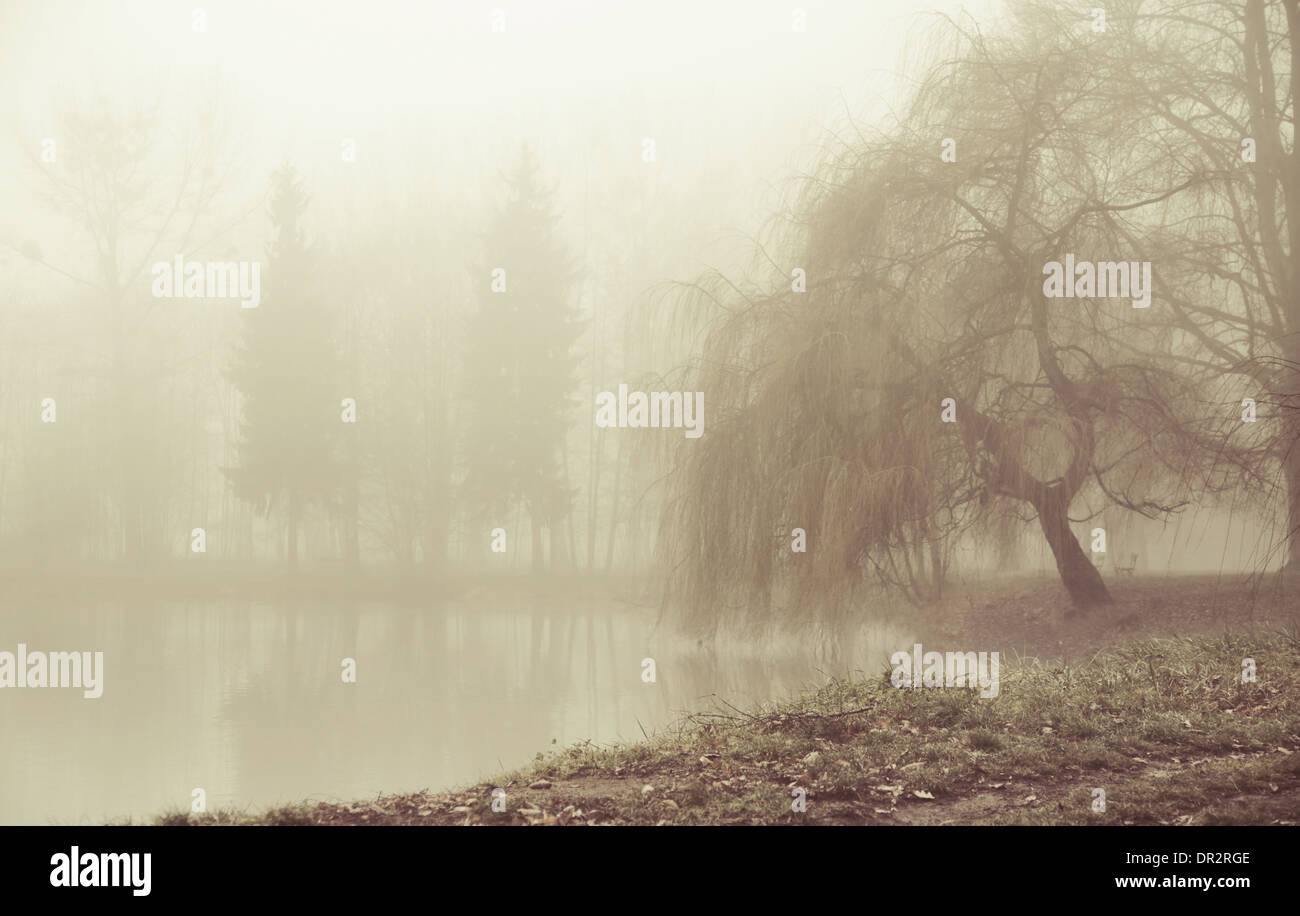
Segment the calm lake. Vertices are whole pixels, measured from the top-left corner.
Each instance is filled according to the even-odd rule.
[[[80,689],[0,689],[0,824],[90,824],[189,809],[192,789],[204,788],[209,812],[220,807],[259,808],[284,801],[362,799],[382,793],[454,788],[524,764],[537,753],[588,739],[599,743],[639,740],[690,712],[756,704],[822,684],[828,675],[879,673],[893,651],[911,645],[911,633],[892,625],[875,625],[821,647],[789,636],[757,643],[724,642],[710,648],[657,625],[655,612],[608,598],[441,599],[422,609],[365,601],[84,602],[72,607],[0,604],[0,650],[104,651],[103,696],[85,700]],[[356,659],[357,683],[342,682],[342,659]],[[656,683],[642,682],[642,658],[656,660]]]

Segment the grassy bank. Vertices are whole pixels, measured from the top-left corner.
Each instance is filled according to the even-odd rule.
[[[1131,641],[1074,664],[1002,659],[1000,696],[988,700],[967,689],[898,689],[890,686],[888,670],[863,681],[835,681],[796,701],[748,711],[726,708],[684,719],[674,730],[642,743],[609,748],[585,744],[537,758],[533,765],[461,791],[387,796],[351,803],[311,803],[255,813],[224,811],[200,815],[172,814],[157,818],[158,824],[359,824],[378,825],[569,824],[1286,824],[1300,821],[1300,641],[1287,630],[1238,630],[1231,633]],[[506,811],[492,811],[492,788],[504,788]],[[1245,658],[1254,659],[1257,681],[1241,683]],[[806,813],[791,810],[799,788],[806,796]],[[1105,792],[1105,811],[1095,810],[1096,788]]]

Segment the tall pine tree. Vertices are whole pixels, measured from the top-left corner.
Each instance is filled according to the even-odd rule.
[[[582,327],[577,310],[570,302],[575,273],[571,256],[561,241],[550,192],[539,184],[537,161],[525,143],[507,181],[509,190],[505,206],[495,213],[485,239],[486,261],[474,278],[479,308],[469,324],[466,367],[464,459],[467,467],[460,494],[470,512],[479,519],[502,525],[512,510],[522,508],[530,517],[533,572],[544,568],[543,532],[549,530],[553,555],[558,525],[569,511],[571,497],[562,462],[569,414],[576,402],[578,358],[571,352]]]
[[[230,377],[242,396],[242,418],[237,467],[225,469],[238,497],[254,502],[269,516],[276,512],[285,524],[288,568],[297,569],[299,532],[310,505],[330,503],[343,486],[343,466],[338,459],[341,429],[340,364],[332,344],[330,315],[318,277],[318,258],[304,237],[301,220],[309,200],[294,170],[286,164],[273,174],[271,211],[273,238],[268,247],[260,306],[243,312],[243,340],[235,355]]]

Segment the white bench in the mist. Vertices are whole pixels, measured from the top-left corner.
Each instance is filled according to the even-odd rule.
[[[1115,565],[1115,571],[1118,576],[1128,575],[1133,578],[1138,557],[1138,553],[1129,553],[1127,565],[1123,565],[1117,561]]]
[[[1130,553],[1126,564],[1118,560],[1113,565],[1114,570],[1117,577],[1121,577],[1125,575],[1133,578],[1138,557],[1138,553]],[[1107,554],[1103,553],[1094,553],[1091,557],[1093,564],[1099,571],[1103,571],[1105,567]]]

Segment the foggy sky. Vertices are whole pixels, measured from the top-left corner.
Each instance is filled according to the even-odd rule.
[[[908,44],[934,23],[929,11],[957,14],[964,8],[983,21],[990,3],[890,0],[805,3],[807,32],[791,31],[793,3],[697,2],[398,3],[132,2],[7,2],[0,6],[0,80],[5,127],[32,142],[54,134],[54,105],[65,101],[90,102],[102,95],[118,108],[159,103],[165,116],[216,93],[233,126],[245,192],[263,188],[268,172],[284,159],[294,161],[323,204],[413,175],[478,197],[522,138],[532,142],[552,179],[570,179],[590,153],[638,161],[642,137],[655,137],[661,180],[682,186],[717,175],[744,185],[745,211],[761,210],[755,191],[780,178],[820,140],[827,124],[880,116],[900,97],[899,67]],[[0,196],[20,201],[17,149],[0,146]],[[3,208],[0,227],[5,242],[24,237],[18,208]],[[709,214],[725,228],[747,228],[755,212]],[[574,216],[577,181],[559,180],[560,208]],[[357,139],[358,163],[345,169],[337,153],[343,136]],[[191,31],[191,9],[207,10],[207,33]],[[489,31],[493,8],[506,10],[506,34]]]

